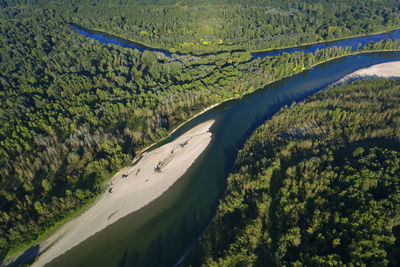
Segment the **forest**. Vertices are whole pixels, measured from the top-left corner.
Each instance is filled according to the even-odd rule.
[[[55,1],[33,0],[29,1],[13,0],[5,2],[4,6],[13,7],[25,6],[27,1],[29,9],[36,6],[45,6],[61,12],[66,20],[89,29],[96,29],[117,35],[130,40],[163,49],[188,53],[200,53],[241,49],[251,51],[272,49],[341,38],[392,29],[400,26],[400,3],[395,0],[376,1],[372,0],[303,0],[299,1],[279,0],[228,0],[218,1],[214,0],[148,1],[123,1],[101,0]]]
[[[204,108],[231,98],[237,98],[261,88],[273,81],[299,72],[323,61],[353,53],[380,50],[399,50],[399,41],[387,40],[365,46],[362,51],[351,52],[345,47],[333,47],[306,54],[302,52],[262,58],[252,59],[250,52],[239,52],[229,51],[201,56],[175,54],[169,58],[161,53],[128,49],[112,45],[105,45],[81,35],[71,28],[71,24],[80,22],[87,27],[83,19],[91,16],[79,15],[80,4],[93,7],[93,17],[110,1],[16,1],[0,1],[0,258],[27,246],[39,238],[56,224],[74,214],[105,190],[105,182],[121,167],[129,165],[141,149],[166,137],[171,130]],[[123,6],[129,11],[129,4],[120,0],[115,6]]]
[[[172,51],[199,53],[227,50],[244,49],[251,51],[285,47],[326,40],[330,40],[391,29],[400,26],[400,3],[394,0],[378,1],[369,0],[305,1],[291,1],[269,0],[267,1],[178,1],[172,4],[166,4],[162,1],[157,1],[151,5],[146,5],[140,8],[136,5],[118,4],[109,5],[108,1],[100,2],[95,6],[87,4],[80,4],[70,15],[72,22],[91,29],[97,29],[119,35],[125,38]]]
[[[220,204],[216,217],[186,261],[185,265],[226,266],[397,266],[400,262],[400,80],[366,79],[322,91],[300,103],[285,107],[255,131],[238,154],[234,171],[228,178],[226,195]]]

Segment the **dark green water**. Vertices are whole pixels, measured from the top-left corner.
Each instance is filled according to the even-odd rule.
[[[274,83],[240,100],[231,101],[223,104],[205,113],[189,122],[172,135],[168,140],[172,140],[194,126],[209,119],[217,119],[212,129],[213,137],[209,146],[184,176],[158,199],[142,209],[123,218],[51,262],[50,266],[173,266],[185,253],[201,234],[215,214],[219,199],[224,195],[226,177],[232,169],[237,152],[254,129],[275,113],[283,106],[302,99],[324,88],[348,74],[358,69],[376,64],[400,59],[400,52],[362,54],[338,59],[328,62],[294,76]]]

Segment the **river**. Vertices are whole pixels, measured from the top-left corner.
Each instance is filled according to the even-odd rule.
[[[334,46],[351,47],[351,52],[362,48],[370,42],[375,42],[386,39],[400,39],[400,29],[363,36],[356,37],[333,41],[322,42],[309,45],[300,46],[289,48],[255,52],[252,53],[253,58],[271,56],[279,55],[285,52],[290,54],[291,53],[300,51],[313,53],[317,50],[319,50]],[[76,25],[71,25],[74,30],[87,37],[95,39],[105,44],[109,44],[120,45],[127,48],[137,49],[141,52],[146,50],[159,52],[168,57],[172,56],[171,52],[167,50],[154,48],[135,42],[131,41],[103,32],[89,29]],[[205,55],[216,54],[225,52],[227,51],[219,51],[221,52],[202,54]],[[245,51],[243,50],[233,50],[236,51]],[[182,55],[181,53],[177,53],[178,55]]]
[[[189,129],[209,119],[217,120],[211,130],[213,134],[212,142],[191,167],[185,175],[160,197],[142,209],[123,218],[80,244],[51,262],[49,266],[173,266],[199,237],[215,214],[219,199],[224,195],[226,178],[233,167],[237,152],[253,131],[282,107],[296,101],[300,101],[356,70],[376,64],[400,59],[400,52],[381,52],[354,55],[329,61],[299,74],[273,83],[260,90],[239,100],[228,101],[190,121],[169,137],[167,141],[173,140]]]

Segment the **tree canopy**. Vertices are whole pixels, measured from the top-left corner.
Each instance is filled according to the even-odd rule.
[[[146,15],[133,22],[139,25],[141,19],[147,19],[159,9],[140,2],[120,1],[11,1],[0,1],[0,256],[30,243],[48,229],[80,208],[104,190],[104,183],[118,168],[128,165],[140,149],[163,138],[175,127],[207,106],[246,94],[263,87],[270,82],[299,72],[327,59],[350,54],[348,47],[334,47],[306,54],[302,52],[262,58],[252,59],[249,52],[222,52],[200,56],[174,54],[168,58],[161,53],[149,51],[142,52],[113,45],[106,45],[81,35],[71,28],[71,22],[89,26],[85,18],[100,19],[100,13],[104,18],[122,10],[140,10]],[[389,40],[368,45],[363,50],[399,49],[399,42]]]
[[[233,266],[264,265],[268,263],[272,266],[376,266],[399,266],[400,233],[400,80],[375,79],[359,81],[320,92],[303,102],[286,107],[254,132],[238,155],[234,172],[229,176],[226,194],[220,204],[216,217],[198,244],[186,260],[186,264],[214,266]]]
[[[10,7],[24,7],[28,8],[40,6],[52,9],[62,14],[67,21],[92,29],[98,29],[149,45],[174,51],[201,53],[215,51],[241,49],[252,50],[262,50],[296,45],[326,40],[330,40],[385,30],[400,26],[400,4],[395,0],[378,1],[374,0],[336,0],[332,1],[320,0],[303,0],[299,1],[281,0],[253,0],[249,1],[237,0],[187,0],[179,1],[175,0],[131,1],[90,0],[68,1],[33,1],[7,0],[3,5]]]

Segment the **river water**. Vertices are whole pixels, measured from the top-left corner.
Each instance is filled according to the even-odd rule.
[[[108,45],[109,44],[120,45],[127,48],[137,49],[141,52],[144,52],[145,50],[164,53],[166,56],[170,57],[171,55],[170,51],[160,49],[152,48],[142,44],[124,39],[104,32],[93,30],[87,29],[83,27],[76,25],[72,25],[72,29],[87,37],[95,39],[103,43]]]
[[[310,45],[289,48],[257,52],[252,53],[253,58],[271,56],[279,55],[285,52],[290,53],[301,51],[306,52],[312,52],[334,46],[351,47],[350,51],[353,51],[363,47],[370,42],[375,42],[386,39],[400,39],[400,29],[396,29],[391,31],[375,34],[350,38],[334,41],[323,42]],[[105,44],[111,44],[120,45],[127,48],[137,49],[141,52],[146,50],[160,52],[164,54],[168,57],[171,57],[172,53],[167,50],[159,49],[148,47],[142,44],[131,41],[103,32],[84,28],[77,25],[72,25],[73,29],[83,35],[97,40]],[[239,52],[243,50],[235,50]]]
[[[259,52],[253,53],[253,57],[259,57],[272,56],[281,54],[285,52],[287,53],[291,53],[299,51],[308,52],[315,52],[318,48],[319,50],[331,47],[338,46],[347,47],[351,47],[351,51],[355,51],[358,48],[362,48],[370,42],[377,42],[381,40],[388,39],[400,39],[400,28],[395,30],[382,33],[345,39],[336,41],[332,41],[319,43],[310,45],[284,49],[267,51],[268,52]]]
[[[213,134],[212,142],[183,177],[159,198],[142,209],[123,218],[80,244],[51,262],[50,266],[173,266],[199,237],[215,214],[219,200],[224,194],[226,178],[233,167],[237,151],[241,148],[245,141],[256,128],[285,105],[289,105],[294,101],[300,101],[324,88],[348,74],[358,69],[385,62],[400,60],[400,52],[381,52],[355,55],[337,59],[321,64],[311,69],[294,76],[275,82],[256,92],[241,99],[227,102],[195,118],[176,131],[167,141],[174,139],[196,125],[210,119],[216,120],[211,130]]]

